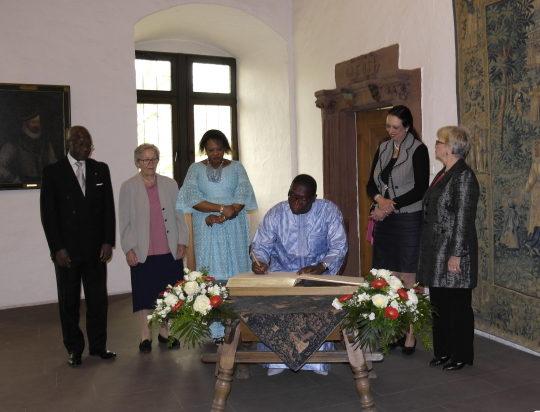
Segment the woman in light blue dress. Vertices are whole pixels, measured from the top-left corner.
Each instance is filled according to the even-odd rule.
[[[257,205],[254,192],[244,167],[237,161],[224,159],[224,154],[232,152],[229,143],[223,132],[217,130],[209,130],[202,137],[199,146],[200,152],[206,152],[208,159],[191,164],[179,194],[176,209],[183,213],[192,213],[194,246],[197,268],[208,267],[212,277],[219,281],[224,281],[237,274],[251,271],[251,262],[249,256],[250,236],[248,219],[246,211],[257,209]],[[211,325],[212,338],[217,339],[223,337],[223,327],[215,323]]]

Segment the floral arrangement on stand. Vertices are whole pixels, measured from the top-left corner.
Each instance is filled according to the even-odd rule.
[[[335,299],[332,304],[336,309],[343,309],[349,312],[343,322],[342,327],[349,333],[356,331],[355,338],[355,344],[373,350],[381,349],[386,356],[389,350],[388,345],[408,332],[412,324],[414,335],[421,340],[426,349],[431,350],[432,346],[431,336],[433,307],[426,294],[421,293],[417,285],[411,289],[405,289],[401,280],[393,275],[391,271],[373,268],[353,295],[345,295]]]
[[[155,309],[152,314],[148,316],[148,323],[152,329],[158,328],[162,323],[169,322],[169,344],[176,338],[183,338],[185,346],[190,347],[200,346],[205,339],[210,337],[210,330],[207,319],[214,318],[226,318],[231,316],[231,312],[225,301],[229,295],[226,288],[218,284],[214,284],[215,278],[208,276],[209,269],[205,267],[193,272],[189,268],[184,268],[184,280],[178,282],[174,285],[168,285],[166,289],[160,293],[156,301]]]

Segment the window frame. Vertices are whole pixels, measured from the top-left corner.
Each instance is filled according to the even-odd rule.
[[[231,136],[227,136],[230,140],[233,147],[233,160],[239,160],[237,121],[237,102],[236,59],[229,57],[184,54],[178,53],[157,52],[137,50],[135,54],[135,59],[153,60],[163,60],[171,62],[171,91],[147,90],[137,90],[137,103],[155,103],[172,104],[173,167],[175,180],[182,185],[188,169],[195,160],[195,155],[198,150],[194,144],[194,105],[218,105],[231,107]],[[215,93],[193,92],[192,63],[226,64],[230,67],[231,81],[231,93]]]

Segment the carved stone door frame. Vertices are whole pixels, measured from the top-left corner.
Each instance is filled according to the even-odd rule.
[[[359,241],[365,241],[365,234],[359,234],[358,199],[358,191],[366,188],[358,187],[357,144],[355,112],[399,105],[408,105],[414,118],[415,128],[421,136],[422,130],[421,97],[421,69],[403,70],[398,68],[400,46],[396,44],[337,64],[335,70],[336,90],[322,90],[315,93],[317,107],[321,109],[322,119],[323,151],[323,170],[324,198],[331,200],[339,206],[345,219],[349,220],[349,254],[344,276],[358,276],[360,268]]]

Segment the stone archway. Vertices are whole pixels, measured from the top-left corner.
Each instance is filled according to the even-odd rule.
[[[324,197],[336,203],[349,223],[349,254],[347,264],[343,275],[358,276],[360,268],[359,254],[360,240],[366,234],[359,234],[358,213],[358,190],[366,190],[358,186],[357,163],[357,142],[355,116],[356,112],[403,104],[409,107],[415,120],[415,127],[421,137],[422,129],[421,102],[421,69],[403,70],[398,68],[400,46],[396,44],[337,64],[335,69],[336,89],[315,92],[317,107],[321,109],[322,115]]]

